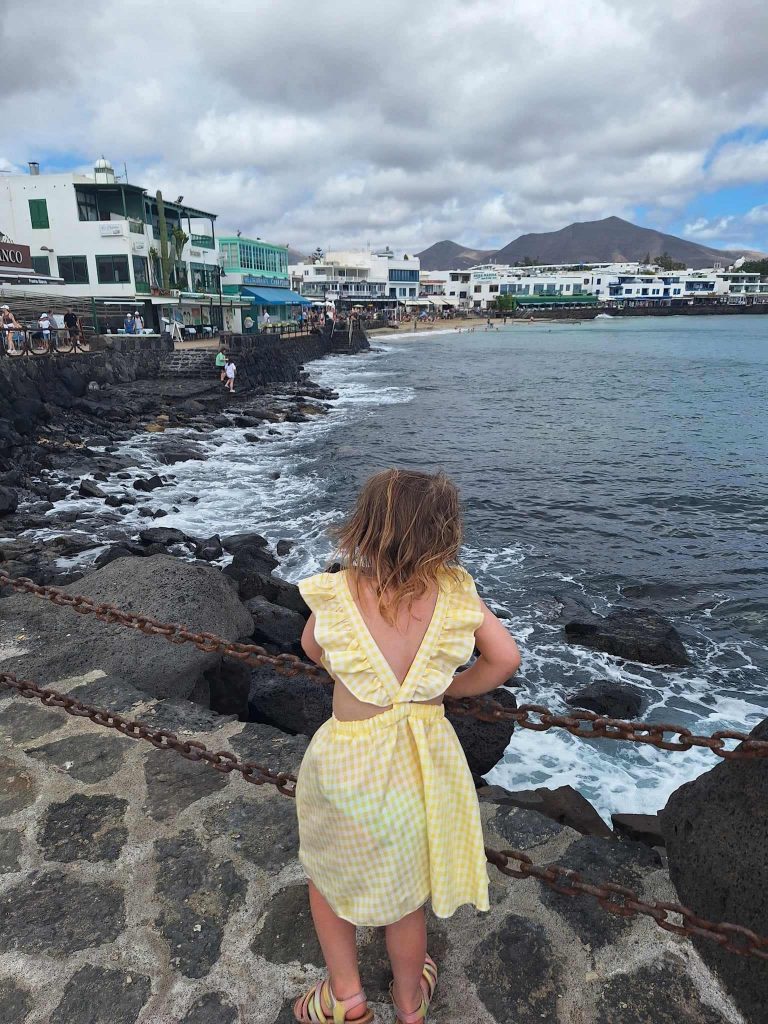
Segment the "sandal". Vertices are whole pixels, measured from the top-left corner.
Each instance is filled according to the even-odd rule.
[[[293,1009],[294,1015],[299,1024],[344,1024],[347,1020],[347,1012],[367,1002],[365,994],[362,990],[354,996],[338,1001],[331,991],[330,981],[326,979],[312,988],[295,1002]],[[374,1013],[370,1009],[361,1016],[351,1020],[349,1024],[370,1024],[374,1019]]]
[[[420,982],[422,997],[421,1005],[418,1010],[406,1013],[399,1008],[395,1002],[393,994],[394,981],[390,985],[390,994],[397,1018],[396,1024],[420,1024],[424,1020],[433,997],[437,982],[437,968],[433,960],[427,954]]]

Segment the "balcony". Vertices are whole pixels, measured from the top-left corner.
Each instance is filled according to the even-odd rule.
[[[213,236],[207,235],[192,234],[190,238],[190,245],[194,247],[209,249],[215,249],[215,241]]]
[[[144,236],[144,224],[142,221],[129,218],[129,229],[130,233],[141,235]]]

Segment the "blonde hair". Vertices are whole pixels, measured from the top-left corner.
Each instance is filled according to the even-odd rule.
[[[410,606],[447,572],[456,578],[457,558],[463,535],[458,489],[444,473],[433,474],[393,468],[379,472],[369,478],[359,493],[355,507],[349,518],[336,532],[339,559],[357,588],[361,577],[370,578],[376,589],[379,610],[384,620],[391,624],[404,601]]]

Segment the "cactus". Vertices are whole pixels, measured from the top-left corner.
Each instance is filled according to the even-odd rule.
[[[166,292],[170,290],[170,269],[167,228],[163,198],[160,189],[156,194],[156,198],[158,210],[158,227],[160,235],[160,253],[162,280],[162,289]]]

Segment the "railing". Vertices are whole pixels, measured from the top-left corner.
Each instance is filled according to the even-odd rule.
[[[150,294],[151,288],[150,284],[147,282],[140,282],[136,281],[135,284],[135,289],[136,293],[145,294]]]
[[[130,233],[142,235],[144,234],[144,224],[141,220],[129,219],[129,229]]]
[[[190,237],[190,245],[208,249],[215,249],[215,242],[213,236],[193,234]]]

